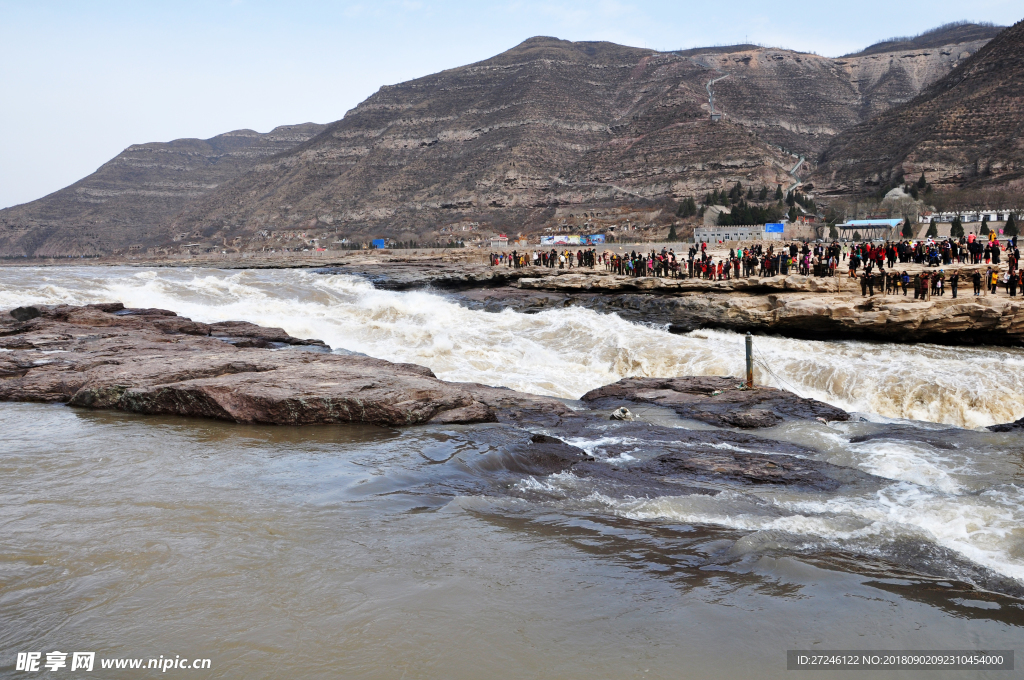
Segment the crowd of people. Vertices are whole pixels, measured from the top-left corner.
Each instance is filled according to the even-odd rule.
[[[731,248],[726,256],[713,257],[707,243],[693,244],[685,254],[664,246],[660,251],[617,253],[606,251],[599,253],[593,248],[560,251],[556,249],[529,252],[491,253],[490,264],[497,266],[569,269],[599,267],[618,275],[641,277],[691,278],[722,281],[734,278],[767,277],[795,274],[818,277],[834,277],[845,270],[849,279],[859,280],[863,295],[908,293],[912,288],[916,299],[928,299],[933,295],[944,296],[948,287],[952,297],[957,297],[960,284],[970,282],[976,295],[993,294],[1002,286],[1008,295],[1016,296],[1018,288],[1024,296],[1024,271],[1019,268],[1020,255],[1015,237],[1004,243],[994,238],[986,240],[972,234],[958,239],[911,241],[862,242],[853,244],[827,243],[812,244],[761,242],[750,246]],[[946,273],[946,267],[987,265],[985,272],[977,268],[962,272],[958,268]],[[926,269],[912,275],[899,265],[920,264]],[[1000,265],[1004,255],[1008,264],[1005,272]]]

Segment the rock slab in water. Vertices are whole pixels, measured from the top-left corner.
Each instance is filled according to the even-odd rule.
[[[560,276],[553,279],[560,285],[531,283],[535,279],[520,279],[517,287],[482,288],[458,293],[458,299],[469,306],[497,312],[507,308],[529,313],[578,305],[602,313],[615,313],[628,320],[667,325],[672,332],[681,333],[710,328],[744,332],[763,332],[815,339],[873,339],[899,343],[930,342],[945,344],[1020,345],[1024,340],[1024,306],[1021,299],[1000,295],[986,296],[937,297],[927,301],[893,295],[862,296],[848,291],[839,295],[824,288],[815,293],[815,285],[829,286],[834,280],[803,277],[777,277],[744,287],[735,279],[728,288],[718,285],[730,282],[693,282],[648,278],[630,279],[617,286],[596,284],[602,277],[584,274],[578,278],[593,285],[575,285],[573,277]]]
[[[1024,430],[1024,417],[1011,423],[995,424],[997,425],[988,426],[987,429],[994,432],[1011,432]]]
[[[635,495],[716,493],[703,483],[777,484],[825,490],[863,481],[863,475],[810,459],[810,450],[736,431],[680,429],[633,421],[608,421],[606,412],[569,410],[560,400],[475,384],[442,382],[427,368],[356,355],[331,354],[322,342],[293,338],[283,331],[239,321],[205,325],[160,309],[127,309],[118,303],[84,306],[36,306],[28,313],[0,315],[0,350],[0,387],[0,400],[68,403],[78,407],[212,418],[245,423],[302,424],[357,422],[391,426],[501,422],[529,436],[529,442],[515,451],[506,468],[519,474],[542,475],[564,472],[612,484]],[[785,418],[846,419],[843,411],[775,389],[737,390],[735,378],[630,379],[590,392],[584,399],[601,408],[604,403],[638,402],[657,403],[708,422],[743,427],[769,426]],[[621,467],[600,461],[568,441],[604,441],[605,455],[629,462]]]
[[[0,399],[9,401],[66,402],[75,406],[121,410],[139,413],[209,417],[240,422],[287,424],[361,422],[395,426],[430,422],[457,423],[491,422],[521,411],[539,411],[549,418],[570,412],[560,401],[474,384],[451,383],[438,380],[428,368],[410,364],[399,364],[363,356],[293,351],[272,351],[265,347],[294,345],[327,349],[321,341],[294,339],[282,330],[241,322],[200,324],[166,310],[132,310],[113,303],[81,307],[33,307],[38,316],[21,314],[23,321],[8,313],[0,323],[0,347],[13,351],[0,353]]]
[[[673,409],[681,416],[724,427],[755,428],[771,427],[789,419],[836,421],[849,421],[850,415],[841,409],[812,399],[801,398],[790,392],[763,386],[744,389],[739,378],[707,377],[683,377],[679,378],[625,378],[615,383],[591,391],[582,396],[582,400],[596,407],[620,407],[623,401],[635,403],[648,403]]]

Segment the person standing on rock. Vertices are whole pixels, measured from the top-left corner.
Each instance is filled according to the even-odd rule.
[[[953,299],[957,299],[958,286],[960,275],[959,270],[954,270],[950,276],[950,283],[951,295]]]
[[[980,296],[981,292],[981,275],[979,271],[975,270],[972,274],[972,279],[974,290],[974,296]]]
[[[910,277],[907,271],[903,270],[900,280],[902,286],[903,296],[907,295],[908,286],[910,281]]]

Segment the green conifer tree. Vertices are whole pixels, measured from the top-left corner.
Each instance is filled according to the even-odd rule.
[[[762,187],[758,195],[758,201],[766,201],[768,196],[768,191],[767,186],[762,186]]]
[[[913,226],[909,220],[905,220],[901,232],[902,238],[912,238],[913,234]]]
[[[985,236],[989,235],[990,231],[988,224],[988,216],[984,216],[982,222],[981,231],[980,229],[980,234]]]
[[[931,238],[935,238],[938,236],[937,225],[934,218],[930,220],[929,227],[927,231],[926,235]]]
[[[917,183],[917,187],[920,189],[924,189],[926,187],[927,183],[924,172],[922,171],[921,177],[919,179]]]
[[[668,242],[674,242],[679,240],[676,231],[674,223],[670,228],[667,238]]]
[[[777,184],[777,189],[775,195],[776,201],[780,201],[784,199],[784,196],[781,184]]]
[[[965,234],[963,227],[962,222],[958,214],[954,219],[951,225],[951,236],[954,238],[959,238],[964,236]]]
[[[1011,237],[1018,236],[1018,228],[1017,223],[1015,217],[1013,213],[1011,213],[1007,221],[1003,231],[1004,235]]]

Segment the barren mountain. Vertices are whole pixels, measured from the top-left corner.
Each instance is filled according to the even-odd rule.
[[[254,245],[270,231],[334,228],[340,236],[420,238],[453,223],[473,223],[517,231],[574,216],[606,216],[641,206],[650,213],[674,200],[739,181],[756,186],[792,183],[788,171],[805,155],[804,173],[836,134],[915,96],[922,88],[948,73],[986,43],[985,35],[958,27],[945,46],[866,52],[836,60],[787,50],[746,45],[664,53],[606,43],[533,38],[491,59],[384,88],[314,136],[316,126],[308,126],[276,155],[264,146],[240,149],[247,156],[221,173],[221,153],[163,149],[175,144],[133,147],[85,180],[51,196],[0,213],[0,254],[75,254],[194,238],[222,244],[227,237]],[[706,84],[723,76],[714,86],[716,108],[725,114],[720,122],[710,121]],[[175,172],[191,154],[204,161]],[[160,169],[141,171],[140,163]],[[942,41],[941,31],[928,39]]]
[[[925,85],[948,72],[985,41],[940,49],[833,59],[778,49],[740,47],[666,54],[607,43],[575,43],[537,37],[489,60],[382,89],[315,138],[191,204],[175,222],[175,231],[248,236],[260,231],[332,225],[345,235],[419,234],[446,224],[476,220],[486,224],[533,226],[551,222],[559,205],[589,216],[625,204],[698,194],[737,180],[757,186],[791,182],[785,172],[795,164],[797,154],[817,155],[836,133],[913,96]],[[727,115],[718,123],[708,119],[707,81],[726,75],[714,88],[717,107]]]
[[[1024,22],[1019,22],[1002,32],[976,54],[946,76],[927,88],[915,99],[851,129],[836,138],[823,155],[819,176],[834,191],[861,191],[865,185],[876,185],[902,174],[915,178],[924,172],[928,181],[937,184],[1006,184],[1024,175]]]
[[[929,49],[935,49],[957,44],[989,41],[1006,27],[984,23],[954,22],[924,32],[916,36],[891,38],[872,45],[857,53],[846,55],[846,57],[856,57],[883,53]]]
[[[264,134],[248,130],[232,131],[207,140],[181,139],[170,142],[133,145],[102,166],[94,173],[70,186],[35,201],[0,211],[0,257],[93,255],[139,244],[151,244],[161,227],[190,201],[211,191],[221,184],[246,172],[263,159],[288,150],[318,133],[325,126],[307,123],[302,125],[282,126]]]

